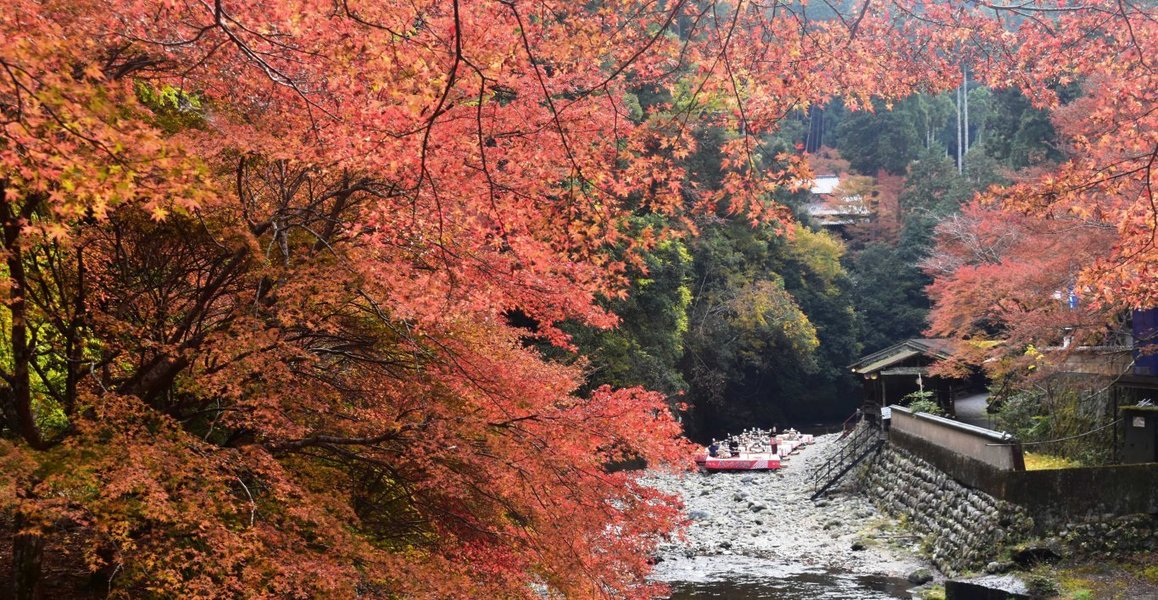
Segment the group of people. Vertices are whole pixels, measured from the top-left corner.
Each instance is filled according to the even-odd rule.
[[[723,458],[738,457],[742,453],[768,453],[775,454],[778,450],[778,438],[794,439],[800,434],[794,429],[788,429],[780,433],[774,426],[771,430],[756,428],[745,430],[741,433],[731,435],[722,440],[713,439],[708,448],[708,456],[714,458]]]

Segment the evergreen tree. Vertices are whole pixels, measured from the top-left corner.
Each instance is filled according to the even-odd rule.
[[[914,101],[907,101],[892,109],[887,109],[883,104],[877,103],[873,112],[864,111],[853,113],[844,118],[838,127],[838,148],[843,156],[850,161],[852,168],[863,174],[874,174],[881,170],[895,174],[904,173],[910,161],[916,158],[923,143],[917,124],[921,120],[913,111]]]

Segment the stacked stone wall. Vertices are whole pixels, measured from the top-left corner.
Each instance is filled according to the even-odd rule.
[[[1123,553],[1144,551],[1153,552],[1158,549],[1158,521],[1154,516],[1146,514],[1133,514],[1135,515],[1115,516],[1107,515],[1069,523],[1057,533],[1057,538],[1067,552],[1080,556],[1093,557],[1105,556],[1110,557]]]
[[[1001,554],[1002,549],[1027,539],[1033,529],[1033,521],[1024,509],[963,485],[929,463],[906,451],[890,445],[886,447],[860,471],[858,480],[864,492],[883,510],[908,522],[915,532],[923,536],[922,550],[936,567],[949,576],[982,569]]]

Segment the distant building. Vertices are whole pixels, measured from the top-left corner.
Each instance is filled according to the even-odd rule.
[[[1054,368],[1054,377],[1066,377],[1092,391],[1084,395],[1083,409],[1088,412],[1101,414],[1101,418],[1121,423],[1113,431],[1113,446],[1121,463],[1158,462],[1158,344],[1158,309],[1133,310],[1130,317],[1131,327],[1128,334],[1113,340],[1113,345],[1073,346],[1064,343],[1062,347],[1044,349],[1061,355]]]
[[[812,196],[806,207],[807,214],[817,226],[829,229],[839,229],[845,226],[865,222],[871,219],[874,212],[860,195],[847,196],[840,193],[841,178],[837,175],[827,174],[818,177],[811,182],[810,191]]]
[[[837,175],[830,174],[820,176],[813,180],[810,192],[815,196],[830,196],[834,194],[840,183],[840,177]]]

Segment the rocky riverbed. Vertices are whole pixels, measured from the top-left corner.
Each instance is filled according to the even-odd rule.
[[[812,485],[810,474],[839,444],[837,434],[818,436],[815,441],[788,458],[781,470],[764,472],[668,475],[658,474],[651,477],[655,486],[682,495],[691,524],[684,538],[661,547],[655,577],[670,582],[701,580],[708,571],[727,577],[727,570],[734,565],[737,579],[763,571],[766,576],[797,576],[802,573],[834,573],[853,578],[915,579],[923,580],[934,573],[916,554],[918,541],[871,505],[863,496],[838,490],[828,498],[811,502]]]

